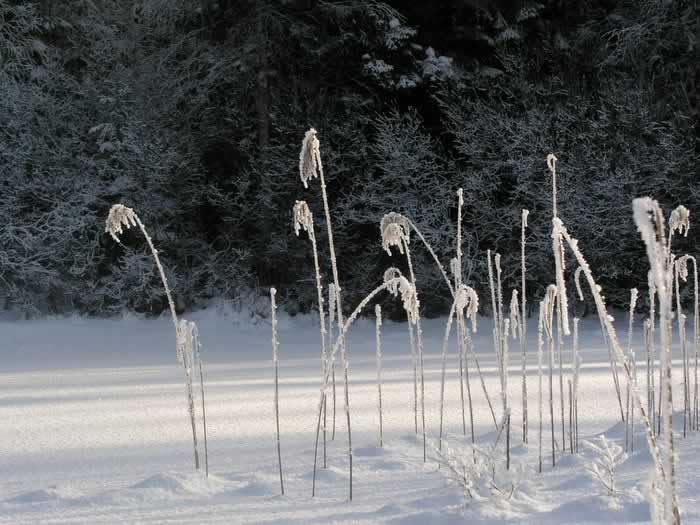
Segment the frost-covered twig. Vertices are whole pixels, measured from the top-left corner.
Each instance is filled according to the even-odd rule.
[[[276,288],[270,288],[271,308],[272,342],[274,377],[274,409],[276,429],[276,436],[278,459],[281,494],[284,495],[283,473],[281,452],[279,414],[279,382],[278,378],[279,374],[278,346],[277,333],[276,302]]]
[[[319,314],[321,345],[321,373],[324,374],[328,365],[326,345],[327,334],[324,307],[323,289],[313,217],[308,205],[303,201],[296,201],[293,210],[293,224],[295,233],[298,237],[301,230],[306,231],[311,242],[312,248]],[[327,399],[324,399],[323,451],[323,461],[324,469],[326,466],[326,413]],[[314,451],[314,461],[316,461],[317,452],[317,444]]]
[[[543,331],[545,320],[545,303],[544,300],[539,302],[538,328],[538,413],[539,431],[538,435],[539,465],[539,472],[542,473],[543,461],[542,449],[543,435]]]
[[[382,409],[382,387],[381,372],[382,368],[381,363],[382,356],[381,349],[381,334],[382,316],[381,307],[378,303],[375,307],[376,327],[376,354],[377,376],[378,398],[379,426],[379,439],[380,447],[383,447],[383,432]]]
[[[199,341],[198,329],[194,323],[192,323],[192,329],[193,345],[195,356],[195,361],[198,363],[200,380],[201,401],[204,444],[205,464],[205,475],[207,478],[209,473],[208,454],[208,441],[206,415],[205,402],[204,376],[203,369],[203,362],[200,351],[201,345]]]
[[[528,415],[527,392],[526,362],[527,340],[527,312],[526,307],[527,303],[526,290],[526,257],[525,252],[526,242],[526,238],[525,234],[527,226],[527,222],[529,211],[523,208],[521,216],[521,290],[520,301],[521,305],[520,328],[521,359],[522,375],[522,422],[523,442],[527,444],[528,438]]]

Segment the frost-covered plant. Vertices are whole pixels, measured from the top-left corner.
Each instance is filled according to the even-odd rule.
[[[647,197],[633,200],[634,219],[645,245],[659,301],[661,369],[663,370],[664,384],[659,386],[663,392],[663,407],[659,406],[664,422],[661,431],[661,438],[663,443],[658,482],[658,486],[663,488],[663,504],[656,504],[656,512],[663,522],[668,524],[681,522],[677,503],[674,449],[672,422],[673,403],[672,394],[672,382],[671,337],[674,269],[671,241],[675,232],[687,234],[689,223],[687,209],[680,206],[673,211],[669,223],[669,234],[665,236],[664,219],[659,203]]]
[[[299,169],[300,177],[305,188],[308,188],[308,182],[316,177],[320,178],[321,191],[324,209],[332,271],[335,294],[338,326],[344,327],[341,288],[339,279],[333,233],[323,168],[320,153],[320,146],[315,129],[311,128],[306,133],[302,143],[299,160]],[[341,346],[341,360],[343,368],[344,382],[344,404],[346,416],[348,437],[349,481],[349,500],[352,500],[353,482],[353,463],[351,423],[349,397],[347,349],[344,330],[339,330],[339,342]],[[315,494],[315,483],[311,493]]]
[[[376,354],[377,376],[378,400],[379,426],[379,441],[380,447],[383,447],[383,432],[382,409],[382,384],[381,375],[382,367],[381,361],[382,357],[381,348],[381,332],[382,318],[381,307],[378,303],[375,307],[376,327]]]
[[[192,321],[192,335],[194,351],[194,360],[198,365],[199,370],[200,388],[201,400],[204,446],[205,471],[205,475],[207,478],[209,473],[208,454],[208,441],[206,417],[204,380],[203,363],[200,350],[201,346],[199,339],[198,330],[195,323]]]
[[[319,314],[321,345],[321,374],[323,375],[328,365],[327,352],[327,335],[322,281],[312,212],[305,201],[296,201],[293,210],[293,225],[295,233],[298,237],[302,230],[307,232],[312,248]],[[324,399],[323,452],[323,465],[326,469],[326,456],[327,440],[326,429],[327,397]],[[316,462],[317,450],[317,445],[316,443],[314,454],[314,462]]]
[[[553,380],[554,358],[554,314],[556,303],[558,296],[556,285],[548,285],[545,297],[544,304],[544,316],[543,325],[549,345],[548,358],[549,380],[549,401],[550,421],[551,437],[552,467],[556,466],[555,444],[556,444],[554,432],[554,391]]]
[[[195,323],[184,320],[178,320],[177,329],[177,355],[179,363],[183,366],[185,374],[185,385],[186,389],[188,413],[190,417],[193,439],[193,445],[195,461],[195,469],[199,471],[199,457],[196,427],[196,419],[192,376],[195,363],[196,331]]]
[[[473,289],[462,284],[461,283],[455,295],[455,299],[452,304],[446,325],[442,348],[442,366],[441,373],[440,406],[439,443],[439,449],[442,445],[445,383],[448,342],[453,318],[464,319],[465,316],[470,319],[472,326],[472,330],[476,332],[476,314],[478,310],[478,296]],[[469,404],[472,436],[472,441],[474,441],[473,419],[473,411],[471,403],[471,396],[469,396],[470,400]],[[458,335],[462,338],[462,333]]]
[[[494,349],[498,365],[499,377],[502,386],[502,378],[503,374],[501,369],[502,361],[501,351],[502,347],[501,339],[502,335],[501,326],[501,322],[499,316],[499,309],[496,297],[496,286],[494,281],[492,257],[490,250],[487,250],[487,260],[489,284],[491,298],[493,321],[494,325],[493,330],[493,339]]]
[[[597,443],[590,441],[585,442],[585,446],[595,454],[592,462],[585,467],[594,479],[602,484],[606,491],[606,495],[610,497],[615,497],[616,493],[616,472],[620,465],[626,460],[627,456],[620,445],[607,439],[603,434],[599,439]]]
[[[526,282],[526,255],[525,251],[526,245],[526,233],[529,210],[523,209],[521,215],[521,292],[520,297],[521,309],[519,337],[520,335],[521,355],[522,395],[522,424],[523,442],[527,444],[528,438],[528,415],[527,392],[527,381],[526,374],[527,360],[526,356],[527,348],[527,311]]]
[[[582,359],[579,352],[579,329],[578,331],[579,322],[579,318],[574,318],[573,339],[573,346],[572,369],[573,373],[572,394],[572,400],[574,445],[572,451],[577,454],[579,448],[578,433],[578,390],[580,374]]]
[[[675,287],[678,323],[683,361],[684,389],[684,436],[686,436],[688,427],[693,428],[693,420],[695,411],[694,407],[696,404],[693,399],[691,406],[690,354],[688,352],[685,327],[685,316],[682,312],[679,283],[680,280],[687,282],[688,278],[688,261],[692,260],[695,268],[695,277],[697,277],[697,265],[694,257],[688,255],[684,255],[676,260],[675,265]],[[698,320],[697,293],[697,280],[696,278],[694,292],[694,348],[697,355]],[[697,382],[697,368],[695,376]]]
[[[628,339],[627,358],[629,365],[633,371],[633,380],[636,380],[636,362],[632,344],[633,344],[634,313],[638,297],[638,290],[634,287],[630,292],[629,324],[628,329]],[[625,428],[626,432],[625,449],[634,450],[633,424],[634,414],[634,405],[631,399],[630,385],[628,380],[626,399],[626,415]]]
[[[276,306],[276,288],[270,288],[271,310],[272,347],[274,378],[274,411],[276,430],[276,438],[281,494],[284,495],[283,471],[282,464],[280,432],[279,415],[279,370],[278,347],[277,329]]]
[[[144,225],[134,210],[122,204],[116,204],[111,207],[106,220],[105,230],[115,241],[121,244],[120,237],[124,231],[136,226],[139,228],[147,242],[153,257],[163,285],[176,335],[176,351],[178,358],[185,369],[185,379],[188,398],[188,410],[190,415],[193,437],[195,469],[199,471],[199,457],[197,447],[197,440],[191,377],[192,373],[192,360],[188,361],[184,357],[188,348],[192,348],[191,332],[188,324],[181,324],[178,319],[171,291],[168,285],[167,279],[157,251]]]
[[[341,347],[344,339],[352,325],[368,304],[382,291],[386,291],[395,296],[401,295],[404,302],[407,302],[408,298],[413,292],[411,283],[403,276],[399,270],[392,268],[385,272],[384,276],[385,280],[360,301],[360,302],[343,324],[338,323],[338,336],[330,351],[329,359],[332,363],[336,354]],[[317,412],[316,434],[320,430],[323,402],[323,398],[328,387],[331,369],[327,368],[322,381],[319,402]],[[315,490],[315,486],[311,490]]]
[[[335,315],[336,308],[335,305],[335,285],[331,282],[328,287],[329,295],[329,305],[328,309],[329,313],[328,339],[330,345],[334,339],[333,335],[334,331]],[[335,370],[335,360],[327,358],[330,363],[332,382],[332,397],[333,401],[332,422],[332,429],[331,440],[335,440],[336,420],[336,393]]]
[[[405,279],[398,284],[399,290],[410,324],[415,325],[416,343],[418,361],[420,374],[421,404],[421,412],[424,461],[427,459],[425,415],[425,389],[424,366],[422,332],[419,311],[419,304],[416,286],[416,280],[409,246],[410,240],[409,231],[410,221],[402,215],[393,212],[383,216],[380,224],[382,244],[383,248],[391,255],[391,246],[398,248],[400,253],[406,255],[410,279],[410,286],[404,284]]]
[[[543,441],[543,345],[544,347],[543,335],[546,313],[545,299],[539,302],[538,329],[538,414],[538,421],[539,425],[538,440],[538,444],[539,472],[542,473],[543,461],[543,449],[542,445]]]

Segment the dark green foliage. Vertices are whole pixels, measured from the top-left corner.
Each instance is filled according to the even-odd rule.
[[[478,0],[433,3],[294,0],[143,0],[133,3],[82,0],[21,2],[0,0],[0,221],[0,296],[7,307],[31,313],[78,312],[102,316],[127,309],[156,314],[167,306],[141,238],[116,246],[102,232],[108,208],[118,201],[138,209],[163,257],[179,308],[193,308],[214,298],[238,299],[261,287],[276,286],[288,312],[303,312],[313,308],[315,295],[309,242],[293,235],[290,212],[295,199],[307,199],[315,216],[323,262],[327,248],[318,188],[304,189],[298,178],[298,153],[304,132],[312,126],[318,130],[336,229],[337,253],[348,308],[379,282],[386,266],[398,263],[380,250],[378,224],[383,214],[393,210],[411,216],[446,265],[454,254],[456,188],[465,188],[464,259],[466,280],[483,294],[486,249],[502,252],[506,288],[518,279],[520,209],[530,208],[528,283],[532,306],[552,279],[550,178],[544,160],[549,151],[559,156],[560,216],[582,246],[612,305],[625,306],[630,286],[644,287],[646,264],[631,218],[631,199],[649,193],[669,209],[683,202],[694,214],[700,201],[696,185],[700,152],[699,7],[684,1],[509,2]],[[427,315],[443,314],[450,302],[438,270],[416,239],[413,251],[422,304]],[[387,302],[385,314],[400,317],[402,313]],[[697,240],[693,227],[686,245],[691,251]]]

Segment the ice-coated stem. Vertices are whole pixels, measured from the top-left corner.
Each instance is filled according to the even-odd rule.
[[[381,306],[377,304],[375,307],[376,325],[376,354],[377,376],[378,400],[379,424],[379,441],[380,447],[383,447],[383,432],[382,409],[382,383],[381,376],[382,366],[381,359],[382,361],[381,344],[381,333],[382,317]]]
[[[278,458],[280,486],[282,495],[284,495],[283,470],[282,464],[279,415],[279,385],[278,378],[279,374],[278,355],[277,325],[276,312],[276,288],[270,288],[271,308],[272,341],[274,376],[274,407],[276,430],[276,439]]]

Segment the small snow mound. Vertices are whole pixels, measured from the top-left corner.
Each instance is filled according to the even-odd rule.
[[[271,496],[277,494],[280,490],[275,490],[268,484],[263,482],[257,481],[252,481],[245,483],[241,486],[233,491],[234,492],[239,495],[250,496]]]
[[[150,477],[132,486],[131,488],[138,489],[154,489],[165,490],[175,492],[186,492],[187,490],[183,481],[172,475],[160,473]]]
[[[42,489],[24,492],[6,500],[6,503],[25,504],[45,503],[66,501],[75,499],[83,495],[71,489],[62,487],[52,486],[46,489]]]
[[[354,450],[354,455],[358,457],[377,457],[385,455],[385,449],[378,447],[364,447],[362,448],[358,448]]]
[[[130,490],[143,491],[168,495],[196,495],[200,496],[213,495],[222,492],[226,489],[226,481],[215,476],[205,477],[203,473],[196,472],[188,474],[182,474],[160,473],[152,476],[132,486]]]

